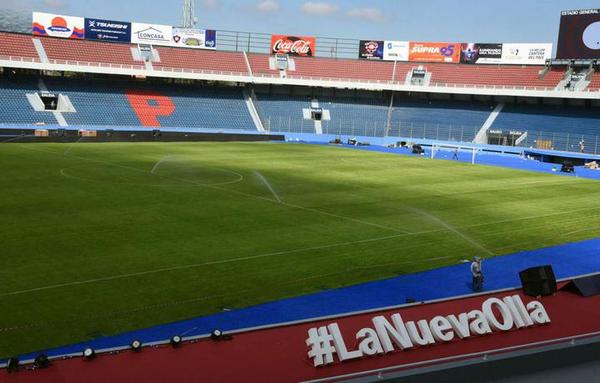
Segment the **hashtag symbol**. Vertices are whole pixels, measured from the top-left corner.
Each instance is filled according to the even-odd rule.
[[[306,343],[310,348],[308,355],[313,361],[315,367],[327,364],[333,363],[333,355],[336,351],[332,343],[333,341],[333,336],[328,331],[326,326],[317,328],[311,328],[308,332],[309,337],[306,341]]]

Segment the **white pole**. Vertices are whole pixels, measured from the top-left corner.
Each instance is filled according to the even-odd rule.
[[[472,156],[472,164],[475,164],[476,150],[478,149],[474,148],[473,147]]]

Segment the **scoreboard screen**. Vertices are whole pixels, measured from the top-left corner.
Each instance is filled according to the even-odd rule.
[[[600,58],[600,9],[589,9],[585,10],[562,11],[561,18],[557,54],[557,59],[596,59]]]

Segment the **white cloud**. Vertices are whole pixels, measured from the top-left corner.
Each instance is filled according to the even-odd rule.
[[[255,9],[259,12],[264,13],[268,13],[277,12],[280,8],[279,4],[277,1],[271,0],[264,0],[255,5]]]
[[[29,10],[34,8],[34,3],[30,0],[0,0],[0,9],[7,10]]]
[[[207,9],[211,10],[219,8],[219,4],[220,5],[217,0],[201,0],[201,4],[203,9]]]
[[[62,0],[43,0],[42,3],[42,5],[47,6],[45,7],[57,9],[65,8],[66,5],[64,1]]]
[[[349,17],[356,18],[372,22],[380,22],[385,20],[385,16],[382,11],[376,8],[353,8],[348,11],[347,14]]]
[[[316,15],[320,16],[333,14],[339,10],[338,6],[334,4],[325,2],[305,2],[300,8],[303,13],[311,15]]]

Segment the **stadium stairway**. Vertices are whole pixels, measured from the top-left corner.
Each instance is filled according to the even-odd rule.
[[[229,331],[299,321],[303,320],[403,305],[410,299],[420,302],[472,294],[470,286],[471,276],[468,262],[418,273],[403,275],[393,278],[340,288],[245,308],[163,325],[43,351],[49,356],[77,354],[87,347],[97,350],[129,345],[132,339],[137,339],[146,344],[170,339],[174,335],[192,336],[209,334],[215,329]],[[521,285],[517,272],[530,267],[551,264],[558,279],[600,272],[600,238],[586,241],[496,257],[484,261],[483,268],[486,276],[484,292],[517,287]],[[33,359],[37,353],[21,356],[21,360]]]

